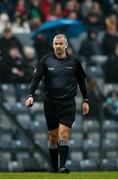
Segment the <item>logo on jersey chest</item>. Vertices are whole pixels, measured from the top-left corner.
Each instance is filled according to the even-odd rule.
[[[49,72],[50,71],[54,71],[56,69],[53,67],[48,67]],[[66,66],[68,67],[64,67],[69,70],[69,69],[72,70],[74,68],[70,66]],[[63,70],[64,70],[64,69],[63,68]]]
[[[54,69],[54,67],[48,67],[48,70],[53,71]]]
[[[69,66],[67,66],[66,69],[73,69],[73,67]]]

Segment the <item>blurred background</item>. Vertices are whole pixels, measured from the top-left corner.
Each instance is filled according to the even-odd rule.
[[[27,96],[29,87],[35,67],[41,57],[52,50],[51,42],[54,35],[58,33],[65,33],[69,42],[68,52],[76,57],[81,63],[87,74],[87,85],[90,108],[90,113],[86,116],[82,116],[81,106],[82,98],[79,89],[76,99],[77,105],[76,120],[73,125],[70,142],[70,152],[68,157],[67,166],[74,171],[113,170],[118,170],[118,1],[116,0],[64,0],[1,0],[0,3],[0,171],[47,171],[50,167],[50,163],[48,155],[47,140],[47,129],[43,109],[43,80],[40,84],[36,92],[34,106],[30,108],[25,107],[24,103]]]

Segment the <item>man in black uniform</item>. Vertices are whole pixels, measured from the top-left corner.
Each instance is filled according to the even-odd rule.
[[[54,37],[53,42],[53,46],[54,52],[50,54],[43,57],[37,66],[35,74],[31,84],[29,95],[26,101],[26,106],[29,107],[33,105],[34,95],[35,91],[37,88],[39,83],[43,76],[44,76],[45,87],[44,110],[45,115],[48,129],[49,145],[48,143],[49,150],[52,166],[52,172],[69,173],[69,169],[66,168],[65,165],[68,153],[69,147],[68,143],[70,135],[70,130],[75,118],[76,105],[75,100],[75,96],[77,92],[77,85],[78,83],[83,97],[82,110],[83,108],[83,114],[87,114],[89,111],[89,107],[88,103],[86,87],[85,82],[85,78],[86,76],[82,67],[78,61],[74,57],[67,54],[66,51],[68,44],[66,37],[62,34],[59,34]],[[58,160],[60,164],[58,169]],[[58,158],[58,154],[60,155],[59,159]]]

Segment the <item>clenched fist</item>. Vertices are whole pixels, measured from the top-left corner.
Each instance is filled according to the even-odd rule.
[[[31,107],[33,104],[33,97],[28,97],[25,103],[25,104],[27,107]]]
[[[83,102],[82,107],[83,111],[83,115],[85,115],[89,113],[89,104],[87,102]]]

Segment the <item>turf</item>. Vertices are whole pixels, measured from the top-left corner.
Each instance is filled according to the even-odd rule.
[[[26,172],[22,173],[0,173],[0,179],[118,179],[118,172],[109,172],[105,171],[107,172],[75,172],[68,174],[58,174],[42,173],[44,172],[40,173],[24,173]]]

